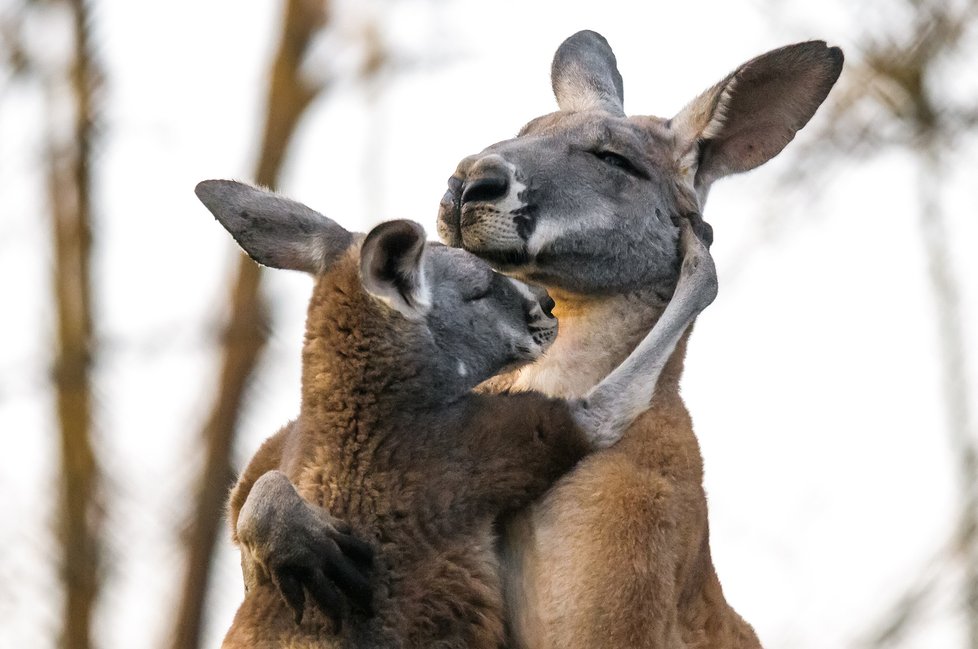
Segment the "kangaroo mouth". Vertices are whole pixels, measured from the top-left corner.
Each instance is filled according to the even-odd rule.
[[[546,351],[556,339],[558,331],[558,324],[555,318],[548,322],[544,322],[537,324],[531,324],[528,329],[534,343],[540,347],[541,353]]]
[[[517,271],[534,261],[525,244],[527,233],[524,223],[529,217],[522,213],[514,216],[499,214],[491,204],[480,204],[463,209],[459,193],[460,183],[453,184],[454,177],[439,205],[437,228],[438,235],[446,245],[463,249],[487,261],[499,271]],[[494,222],[494,218],[503,221],[514,218],[515,225],[511,233]],[[508,232],[508,241],[494,241],[501,246],[493,248],[491,239],[498,239],[503,232]]]
[[[450,185],[449,189],[440,201],[437,222],[437,231],[439,236],[446,245],[458,248],[464,248],[463,243],[461,225],[461,206],[459,193]]]
[[[515,248],[503,249],[488,248],[483,245],[469,241],[463,235],[460,212],[452,209],[443,203],[439,211],[438,224],[437,228],[439,236],[446,245],[463,249],[487,261],[498,270],[510,270],[526,266],[532,261],[532,257],[524,245]]]
[[[519,249],[507,250],[481,249],[468,247],[463,244],[463,248],[488,262],[498,270],[503,271],[515,270],[526,266],[530,264],[532,259],[525,247]]]

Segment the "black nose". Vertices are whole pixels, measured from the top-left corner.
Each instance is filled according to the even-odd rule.
[[[553,309],[556,305],[554,300],[547,294],[543,299],[540,300],[540,305],[542,310],[547,317],[553,318]]]
[[[492,174],[478,177],[469,180],[465,183],[461,198],[462,203],[477,202],[486,202],[498,199],[506,195],[509,189],[509,185],[508,178],[504,175]]]

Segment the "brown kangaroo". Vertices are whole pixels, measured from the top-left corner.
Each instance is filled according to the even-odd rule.
[[[316,282],[310,302],[303,356],[302,402],[299,417],[262,446],[235,487],[229,506],[233,532],[242,546],[248,593],[225,640],[224,647],[320,647],[497,648],[504,642],[503,603],[492,527],[502,513],[526,506],[589,451],[613,445],[650,402],[658,376],[686,327],[716,295],[715,270],[706,248],[685,225],[683,271],[669,310],[630,357],[583,398],[555,399],[531,391],[519,394],[473,394],[472,388],[504,369],[538,359],[557,336],[547,293],[493,272],[487,263],[463,251],[425,243],[424,229],[409,220],[379,224],[366,237],[354,236],[330,220],[286,198],[233,181],[206,181],[197,187],[198,196],[253,258],[264,264],[314,273]],[[373,615],[352,611],[345,626],[334,612],[338,596],[318,567],[317,555],[332,551],[295,534],[282,535],[269,511],[307,522],[305,529],[341,527],[324,508],[341,517],[361,541],[342,540],[345,552],[360,559],[375,558],[370,585],[349,574],[330,573],[362,593],[372,591]],[[333,613],[334,627],[315,609],[306,616],[305,588],[320,606]]]
[[[746,62],[671,118],[624,115],[622,82],[613,52],[600,34],[585,31],[568,38],[557,51],[552,66],[553,87],[560,111],[531,120],[514,139],[496,144],[460,162],[439,210],[439,234],[446,243],[471,251],[507,274],[547,287],[561,323],[559,337],[542,359],[492,384],[494,389],[533,390],[570,399],[588,392],[621,363],[661,318],[679,274],[675,215],[701,212],[713,180],[755,168],[778,154],[815,113],[842,71],[843,52],[820,41],[793,44]],[[688,330],[660,375],[654,402],[615,446],[588,456],[537,501],[504,521],[500,552],[512,644],[533,649],[618,648],[758,648],[755,631],[727,604],[711,560],[702,460],[688,413],[678,392]],[[338,553],[325,561],[343,563]]]

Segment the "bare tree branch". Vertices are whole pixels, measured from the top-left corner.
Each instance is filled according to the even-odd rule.
[[[99,472],[91,436],[92,413],[91,372],[93,357],[93,326],[90,263],[92,240],[91,159],[95,111],[92,99],[97,77],[90,39],[87,4],[82,0],[67,0],[64,4],[72,19],[73,55],[67,71],[55,73],[46,85],[50,118],[47,169],[54,247],[54,290],[58,322],[57,335],[58,353],[53,370],[61,441],[61,476],[58,515],[61,549],[61,565],[65,594],[61,645],[68,649],[86,649],[92,645],[92,617],[100,586],[101,532],[102,513],[98,500]],[[67,132],[57,113],[63,97],[61,90],[66,78],[71,90],[73,122]]]

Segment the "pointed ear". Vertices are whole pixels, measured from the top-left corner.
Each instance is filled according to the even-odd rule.
[[[205,180],[196,186],[195,193],[247,254],[258,263],[275,268],[297,270],[312,273],[323,273],[352,244],[352,234],[333,221],[302,204],[279,195],[238,182],[227,180]]]
[[[431,307],[431,299],[424,268],[426,241],[425,231],[418,223],[407,220],[396,220],[379,224],[368,234],[361,247],[360,271],[362,283],[367,291],[410,319],[417,320],[423,318]]]
[[[604,37],[594,31],[580,31],[567,39],[559,46],[552,63],[552,87],[560,109],[566,111],[604,110],[615,115],[623,115],[623,85],[614,54]]]
[[[702,94],[682,110],[670,123],[677,133],[678,153],[682,170],[693,175],[694,188],[702,197],[712,182],[720,177],[753,169],[777,155],[814,114],[840,75],[843,63],[843,52],[837,47],[827,47],[825,41],[811,41],[784,47],[764,54],[744,64],[722,81]]]

